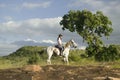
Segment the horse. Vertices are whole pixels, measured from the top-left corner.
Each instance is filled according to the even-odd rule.
[[[71,47],[72,47],[76,48],[77,46],[77,45],[73,39],[69,40],[63,47],[64,47],[63,53],[62,51],[62,56],[65,58],[63,59],[65,63],[69,64],[68,58],[69,54],[69,51]],[[47,64],[51,64],[51,58],[54,53],[57,53],[55,54],[60,55],[60,50],[57,48],[53,46],[49,46],[47,49],[47,56],[48,54]]]

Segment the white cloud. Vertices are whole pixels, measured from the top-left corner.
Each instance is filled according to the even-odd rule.
[[[13,28],[19,27],[19,24],[17,22],[13,21],[9,21],[4,23],[3,22],[3,26],[10,28],[14,27]]]
[[[21,23],[20,29],[18,29],[22,31],[23,30],[27,33],[25,34],[38,35],[44,34],[43,35],[49,34],[52,33],[50,34],[55,33],[57,30],[59,33],[60,27],[59,23],[61,19],[61,17],[57,17],[59,18],[47,18],[41,19],[37,18],[26,20],[22,22]],[[54,31],[55,29],[55,32]]]
[[[32,27],[38,28],[41,27],[46,27],[44,26],[51,27],[56,27],[54,26],[59,25],[59,23],[62,18],[60,17],[56,17],[58,18],[46,18],[42,19],[36,18],[27,20],[26,19],[23,23],[28,25]]]
[[[42,34],[42,35],[55,34],[61,31],[62,31],[60,26],[59,23],[62,18],[60,17],[56,17],[58,18],[43,18],[45,19],[35,18],[22,21],[9,21],[1,23],[0,24],[0,29],[1,27],[0,32],[0,34],[4,34],[6,36],[10,35],[8,36],[14,35],[15,37],[18,36],[16,37],[21,36],[38,36]]]
[[[40,42],[29,38],[24,40],[25,41],[31,41],[35,43],[39,43]]]
[[[51,40],[44,40],[41,42],[48,43],[54,44],[57,43]]]
[[[30,9],[37,8],[46,8],[50,6],[51,4],[51,2],[49,1],[45,2],[37,3],[30,3],[26,2],[21,5],[23,6],[21,7]]]
[[[0,23],[0,29],[1,27],[0,32],[1,33],[6,33],[10,34],[7,32],[12,32],[12,33],[16,32],[16,29],[18,32],[17,28],[20,27],[20,23],[19,23],[15,21],[8,21],[6,22]]]

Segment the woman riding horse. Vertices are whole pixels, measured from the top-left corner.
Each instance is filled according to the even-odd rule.
[[[55,47],[59,48],[60,52],[60,57],[62,54],[63,48],[62,43],[62,39],[63,35],[61,34],[59,34],[57,39],[57,43],[58,43]]]
[[[64,47],[64,50],[62,55],[64,56],[64,63],[65,61],[68,65],[69,63],[68,59],[69,53],[69,51],[72,46],[75,48],[77,47],[77,44],[73,41],[75,40],[71,40],[67,42]],[[51,58],[54,52],[58,55],[60,54],[60,53],[59,49],[53,46],[49,46],[47,49],[47,53],[48,57],[47,62],[49,64],[51,64]]]

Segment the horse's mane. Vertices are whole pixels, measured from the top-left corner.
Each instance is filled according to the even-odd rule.
[[[69,41],[65,44],[64,48],[69,47],[67,46],[71,45],[71,42]]]

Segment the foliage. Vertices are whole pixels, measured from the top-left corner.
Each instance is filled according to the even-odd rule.
[[[38,64],[40,60],[40,56],[36,53],[34,55],[29,58],[28,63],[29,64]]]
[[[118,50],[116,45],[111,45],[108,47],[102,47],[102,49],[98,52],[99,53],[95,55],[95,59],[98,61],[114,61],[119,59],[120,57],[120,55],[119,50]]]
[[[71,32],[77,32],[83,39],[83,41],[86,41],[88,45],[88,49],[87,49],[89,53],[89,49],[93,48],[93,51],[95,51],[95,53],[91,53],[90,51],[89,56],[91,56],[93,54],[97,54],[99,51],[99,47],[103,46],[103,43],[101,39],[100,38],[104,36],[108,37],[113,30],[111,27],[112,23],[108,18],[107,16],[103,15],[104,14],[100,11],[97,11],[95,14],[87,10],[81,10],[83,11],[77,10],[78,11],[71,10],[68,12],[69,13],[64,15],[62,21],[61,19],[60,25],[63,25],[62,29],[64,30],[67,29]]]
[[[84,53],[80,50],[75,49],[77,50],[72,50],[70,51],[69,60],[72,61],[76,62],[80,60],[81,59],[80,54]]]
[[[88,57],[90,57],[94,56],[99,53],[102,49],[102,46],[92,45],[88,45],[90,46],[86,47],[86,53]]]
[[[107,16],[104,16],[102,12],[98,11],[97,10],[96,14],[92,14],[90,11],[86,10],[78,11],[80,10],[76,11],[71,10],[68,12],[69,13],[64,15],[62,21],[61,19],[60,25],[63,25],[63,29],[62,27],[63,30],[67,29],[72,32],[75,32],[76,31],[79,35],[83,37],[83,39],[87,41],[88,44],[91,43],[101,44],[101,39],[99,42],[99,37],[102,37],[103,35],[105,36],[109,36],[112,31],[111,24],[112,26],[112,23],[108,18]]]

